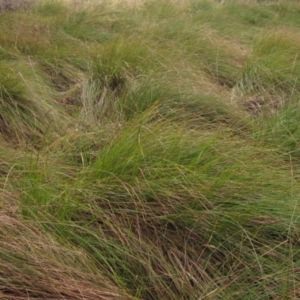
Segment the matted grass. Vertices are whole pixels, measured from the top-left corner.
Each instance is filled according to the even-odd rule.
[[[296,13],[300,8],[298,2],[200,1],[68,1],[42,0],[21,9],[5,9],[0,15],[0,297],[6,299],[229,299],[300,299],[299,146],[299,38]]]

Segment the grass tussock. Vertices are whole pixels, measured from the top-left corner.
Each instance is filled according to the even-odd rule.
[[[0,299],[146,299],[300,299],[299,191],[299,99],[300,95],[298,54],[300,39],[297,31],[299,4],[294,1],[278,2],[220,1],[142,1],[136,2],[94,1],[89,3],[40,0],[28,3],[23,7],[4,7],[0,1],[0,243]]]

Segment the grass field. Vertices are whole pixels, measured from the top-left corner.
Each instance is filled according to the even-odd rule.
[[[221,1],[197,0],[175,1],[162,0],[140,1],[26,1],[22,3],[14,0],[11,7],[0,1],[0,284],[0,298],[5,300],[30,299],[56,299],[215,300],[277,300],[300,299],[300,50],[300,3],[296,1]]]

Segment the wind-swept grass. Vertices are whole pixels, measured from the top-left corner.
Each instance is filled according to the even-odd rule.
[[[5,11],[0,14],[0,234],[0,297],[7,299],[260,299],[298,299],[300,278],[299,169],[299,61],[298,57],[299,41],[295,11],[299,10],[299,4],[292,1],[284,3],[249,3],[245,1],[229,1],[221,4],[217,1],[152,1],[119,4],[101,1],[88,4],[45,0],[34,3],[25,10]]]
[[[1,103],[0,124],[0,132],[8,139],[13,139],[18,142],[25,142],[29,139],[38,145],[40,140],[52,135],[67,117],[60,113],[55,102],[53,100],[53,92],[47,83],[47,78],[41,74],[29,57],[27,61],[22,61],[10,60],[8,61],[2,60],[0,68],[0,99]]]

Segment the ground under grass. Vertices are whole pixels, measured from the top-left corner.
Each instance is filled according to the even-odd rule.
[[[186,1],[94,2],[40,0],[9,5],[0,1],[0,189],[0,299],[190,299],[240,299],[247,300],[300,299],[300,222],[299,218],[300,134],[300,49],[299,20],[300,4],[296,1],[275,2],[219,1],[190,0]]]

